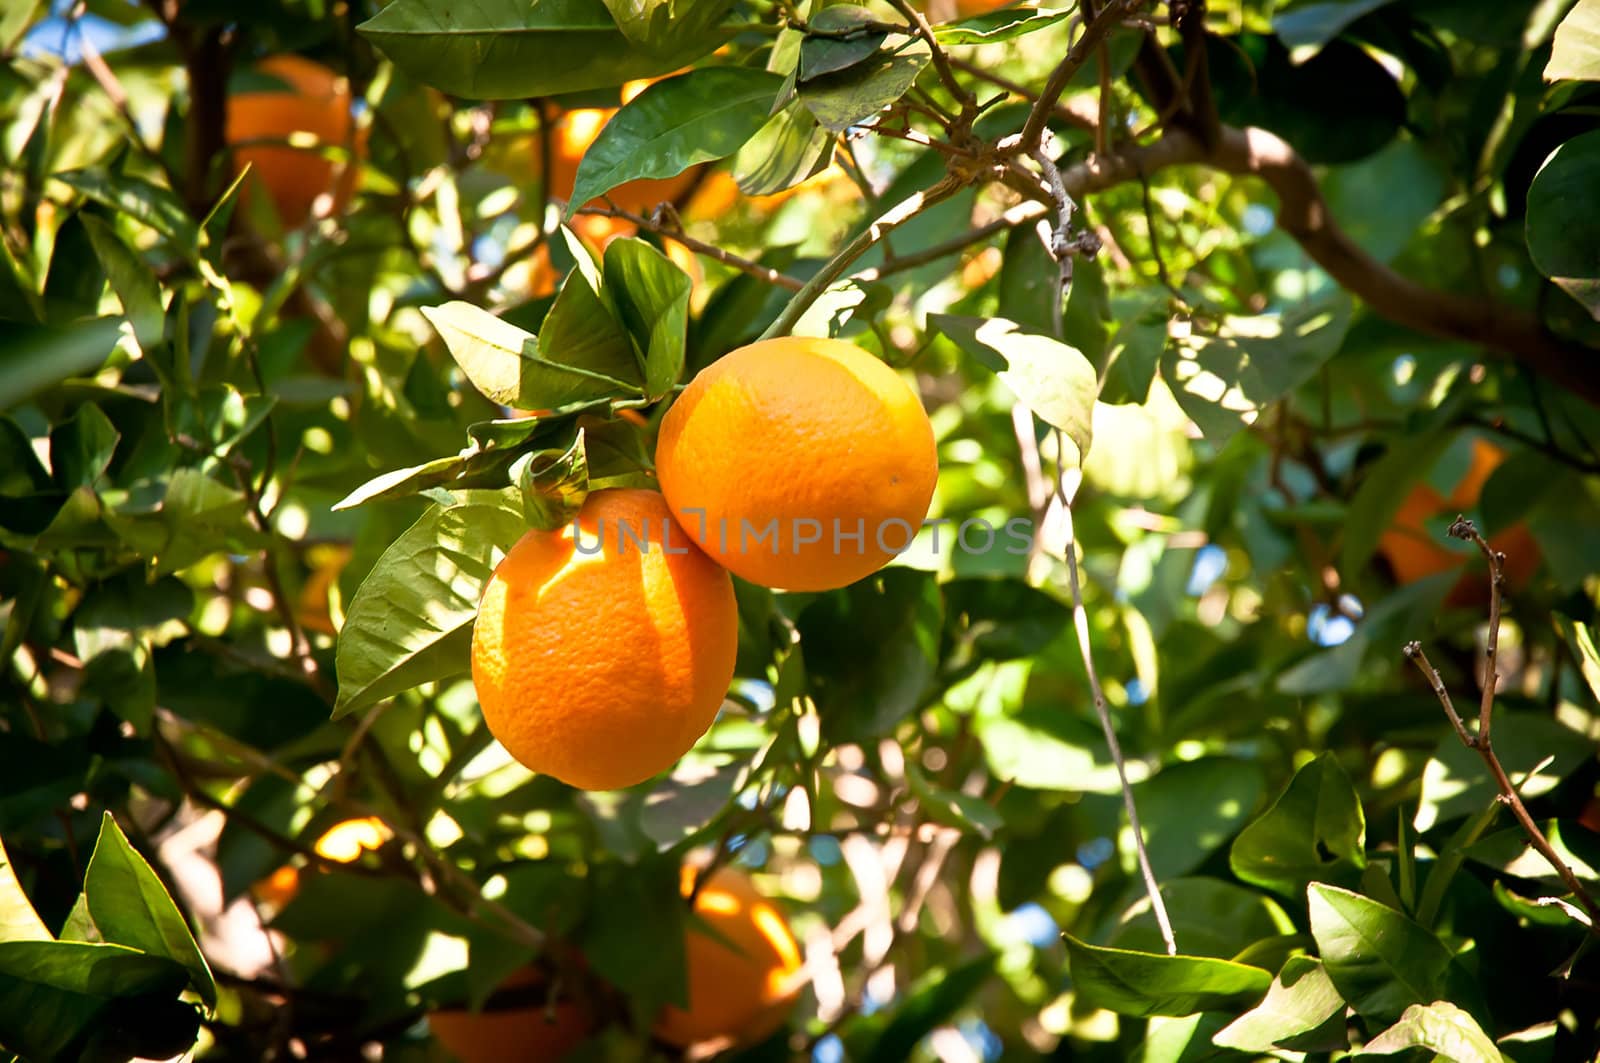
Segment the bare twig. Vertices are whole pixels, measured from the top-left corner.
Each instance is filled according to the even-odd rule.
[[[977,114],[977,103],[974,97],[959,81],[955,76],[948,57],[939,43],[925,17],[907,0],[888,0],[911,25],[916,35],[922,38],[929,47],[934,65],[940,79],[961,106],[963,120],[968,127]]]
[[[601,216],[628,220],[642,229],[676,241],[691,250],[733,267],[755,278],[797,293],[805,286],[803,282],[780,271],[732,253],[688,235],[678,228],[617,207],[583,207],[577,214]]]
[[[1084,32],[1051,73],[1035,102],[1021,133],[1021,143],[1023,152],[1029,152],[1041,145],[1046,125],[1069,81],[1092,55],[1105,37],[1120,21],[1132,4],[1131,0],[1111,0],[1094,17],[1086,22]]]
[[[1591,933],[1600,936],[1600,909],[1586,888],[1556,851],[1528,812],[1520,794],[1509,778],[1492,745],[1491,722],[1498,677],[1496,660],[1501,613],[1504,555],[1494,550],[1470,520],[1458,516],[1447,532],[1453,537],[1473,542],[1488,561],[1490,577],[1489,623],[1477,734],[1469,733],[1456,710],[1440,676],[1414,640],[1404,647],[1404,654],[1417,665],[1440,700],[1456,733],[1466,747],[1477,752],[1492,774],[1499,792],[1499,800],[1509,808],[1532,846],[1541,854],[1587,913],[1587,920],[1581,920]]]

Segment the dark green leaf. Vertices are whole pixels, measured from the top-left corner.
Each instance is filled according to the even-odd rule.
[[[1308,888],[1311,929],[1327,973],[1344,998],[1363,1016],[1392,1023],[1411,1004],[1431,1002],[1447,995],[1452,956],[1435,935],[1392,908],[1364,896],[1322,883],[1312,883]]]
[[[990,838],[1004,826],[1004,821],[992,805],[966,792],[948,790],[932,783],[913,760],[907,760],[905,767],[907,782],[921,809],[931,820],[986,839]]]
[[[1318,49],[1335,38],[1344,28],[1364,15],[1388,4],[1393,0],[1290,0],[1279,5],[1272,18],[1272,30],[1291,48],[1310,46]]]
[[[57,1060],[81,1036],[94,1028],[112,998],[176,994],[186,983],[185,969],[177,963],[115,944],[50,941],[4,941],[0,943],[0,1044],[33,1060]]]
[[[82,214],[81,218],[102,268],[121,302],[141,351],[148,354],[164,343],[165,323],[165,310],[159,283],[150,268],[121,238],[110,223],[98,217]]]
[[[1015,323],[1003,318],[975,318],[944,314],[929,314],[929,322],[986,365],[997,370],[997,375],[1030,410],[1047,424],[1064,431],[1077,447],[1081,459],[1088,454],[1092,439],[1093,407],[1099,388],[1094,366],[1076,349],[1046,336],[1022,332]]]
[[[448,508],[434,506],[386,550],[353,597],[338,643],[336,666],[339,691],[334,713],[338,717],[370,706],[422,683],[464,673],[469,666],[470,632],[484,583],[492,573],[495,548],[508,548],[527,530],[520,509],[501,503],[471,502]]]
[[[1259,968],[1216,958],[1145,953],[1090,945],[1065,934],[1072,983],[1080,999],[1095,1006],[1136,1017],[1163,1015],[1182,1016],[1205,1010],[1225,1008],[1266,992],[1272,981],[1271,973]]]
[[[731,5],[731,0],[603,0],[622,34],[639,48],[652,53],[672,52],[695,48],[697,42],[711,35]]]
[[[1300,768],[1284,791],[1264,815],[1246,827],[1234,842],[1230,854],[1231,869],[1241,879],[1298,899],[1309,881],[1355,882],[1366,863],[1364,848],[1365,830],[1364,814],[1356,791],[1333,753],[1325,753]]]
[[[841,72],[818,77],[799,86],[800,99],[823,127],[837,133],[864,122],[904,95],[930,60],[931,52],[922,40],[908,37],[899,45],[887,45],[872,57],[862,61]]]
[[[1529,254],[1536,268],[1589,310],[1589,314],[1600,321],[1600,217],[1592,210],[1594,189],[1600,186],[1600,131],[1592,131],[1576,137],[1557,148],[1541,168],[1528,189],[1526,228]]]
[[[66,325],[40,325],[8,324],[6,342],[0,346],[0,410],[9,409],[68,378],[88,373],[103,365],[114,349],[121,334],[122,318],[105,317]]]
[[[740,190],[749,195],[767,195],[788,189],[823,171],[832,162],[835,138],[818,124],[814,116],[798,103],[793,103],[771,117],[739,150],[733,162],[733,172]]]
[[[986,953],[949,971],[929,970],[910,991],[905,1002],[897,1007],[895,1014],[864,1058],[867,1063],[894,1063],[913,1058],[915,1048],[933,1029],[946,1022],[972,997],[993,974],[996,957]]]
[[[1469,859],[1515,877],[1535,882],[1547,889],[1563,893],[1567,892],[1564,882],[1544,857],[1531,845],[1525,832],[1518,826],[1485,837],[1468,848],[1465,853]],[[1552,847],[1576,877],[1586,882],[1600,881],[1600,836],[1580,825],[1553,820],[1540,821],[1539,826]]]
[[[608,863],[593,870],[592,916],[580,928],[578,939],[584,955],[597,973],[630,995],[643,1014],[653,1014],[660,1004],[687,1005],[685,933],[690,932],[685,905],[679,893],[679,866],[676,856],[664,855],[635,866]]]
[[[106,281],[106,277],[95,252],[82,211],[69,216],[61,225],[52,244],[43,297],[48,321],[63,323],[92,316],[97,310]]]
[[[53,178],[68,185],[89,199],[135,220],[176,243],[181,251],[192,253],[198,249],[200,237],[199,228],[179,198],[169,189],[132,176],[97,167],[54,174]]]
[[[994,43],[1013,39],[1054,25],[1071,16],[1067,10],[1040,10],[1024,7],[994,11],[938,26],[935,30],[936,38],[943,47]]]
[[[1211,757],[1172,764],[1135,787],[1151,864],[1159,881],[1191,872],[1215,850],[1224,845],[1255,808],[1265,787],[1260,768],[1252,762],[1233,758]]]
[[[632,179],[673,177],[694,165],[733,155],[765,125],[782,78],[765,70],[741,67],[714,67],[689,72],[651,85],[612,116],[582,157],[567,210],[568,217],[582,205]]]
[[[1295,1051],[1333,1051],[1345,1048],[1348,1044],[1344,1018],[1345,1002],[1319,960],[1297,956],[1288,960],[1261,1002],[1214,1036],[1213,1043],[1221,1047],[1252,1053],[1265,1053],[1277,1048]]]
[[[1496,755],[1524,798],[1535,798],[1547,793],[1594,755],[1594,742],[1547,716],[1536,713],[1510,713],[1502,710],[1496,714],[1493,736]],[[1462,745],[1452,733],[1441,738],[1423,773],[1421,796],[1415,825],[1421,832],[1477,811],[1499,791],[1480,755]],[[1528,774],[1548,758],[1553,758],[1536,774]]]
[[[797,82],[806,82],[822,76],[847,70],[872,56],[888,38],[886,31],[869,29],[869,25],[882,22],[870,9],[852,4],[837,4],[820,9],[809,23],[812,33],[805,36],[801,43],[797,71]]]
[[[1016,322],[1019,327],[1040,335],[1052,336],[1062,299],[1059,267],[1039,229],[1033,226],[1020,226],[1007,234],[998,282],[999,288],[998,316]]]
[[[690,297],[693,285],[691,279],[660,251],[636,237],[613,240],[605,249],[603,265],[605,282],[638,349],[644,353],[645,397],[654,400],[668,394],[681,377],[685,359]]]
[[[53,480],[58,488],[68,491],[78,487],[98,487],[109,466],[120,437],[110,420],[94,403],[83,403],[71,419],[56,426],[50,435],[50,450]]]
[[[395,0],[357,28],[408,74],[449,93],[475,99],[510,99],[615,87],[629,80],[666,75],[716,48],[725,37],[717,32],[696,36],[665,52],[638,48],[624,35],[601,0],[483,0],[466,6],[447,0]]]
[[[1240,954],[1259,942],[1272,941],[1294,930],[1287,916],[1272,898],[1254,890],[1214,878],[1189,877],[1163,880],[1160,894],[1165,902],[1173,932],[1186,955],[1233,959],[1257,965],[1254,961],[1241,960]],[[1151,953],[1164,951],[1164,943],[1148,897],[1142,895],[1123,915],[1104,943],[1115,948]],[[1147,814],[1141,801],[1141,823],[1157,818]]]
[[[188,924],[148,862],[133,849],[108,811],[86,872],[84,894],[94,924],[106,941],[135,948],[145,953],[172,960],[188,970],[190,985],[209,1007],[216,1007],[216,988],[208,964],[198,948]]]
[[[521,494],[525,519],[530,527],[545,530],[553,530],[566,524],[576,516],[589,491],[589,470],[583,430],[579,429],[570,447],[565,450],[555,449],[529,452],[517,460],[510,470]]]

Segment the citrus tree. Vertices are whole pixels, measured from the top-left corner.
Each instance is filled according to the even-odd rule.
[[[1078,0],[1056,7],[922,0],[8,0],[0,32],[0,1057],[27,1060],[869,1060],[1441,1058],[1460,1062],[1592,1059],[1600,1048],[1600,762],[1600,3],[1595,0]]]

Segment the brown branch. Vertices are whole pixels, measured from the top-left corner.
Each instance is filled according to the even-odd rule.
[[[1519,792],[1509,778],[1492,745],[1491,719],[1498,678],[1497,653],[1504,579],[1504,555],[1494,550],[1470,520],[1458,516],[1447,531],[1452,537],[1473,542],[1487,560],[1490,576],[1489,621],[1478,729],[1476,734],[1469,733],[1453,704],[1442,679],[1414,640],[1402,649],[1406,657],[1415,663],[1439,698],[1457,735],[1466,747],[1478,753],[1494,778],[1501,802],[1509,808],[1530,843],[1544,858],[1579,902],[1588,916],[1587,926],[1591,934],[1600,936],[1600,908],[1583,884],[1557,852],[1528,812]]]
[[[955,77],[947,55],[934,34],[926,18],[907,0],[888,0],[891,4],[910,23],[915,35],[921,37],[930,49],[933,63],[940,79],[961,107],[961,120],[968,128],[977,115],[977,103],[974,97]]]
[[[1186,120],[1191,130],[1208,148],[1214,148],[1220,137],[1220,120],[1211,90],[1206,47],[1205,0],[1171,0],[1171,20],[1181,39],[1186,53],[1184,77],[1180,94],[1187,104]]]
[[[1021,133],[1021,148],[1023,153],[1029,153],[1041,144],[1046,125],[1069,81],[1094,53],[1100,43],[1114,26],[1118,25],[1132,0],[1111,0],[1094,17],[1086,22],[1084,32],[1051,73],[1035,102]]]

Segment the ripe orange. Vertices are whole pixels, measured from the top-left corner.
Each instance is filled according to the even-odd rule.
[[[938,473],[933,431],[917,394],[889,367],[856,345],[832,339],[790,337],[761,341],[732,352],[699,372],[662,419],[655,462],[663,492],[682,525],[711,556],[742,578],[770,587],[808,591],[840,587],[869,575],[906,548],[927,511]]]
[[[1426,522],[1469,511],[1476,507],[1483,487],[1506,455],[1499,447],[1482,439],[1473,439],[1470,466],[1446,498],[1427,483],[1416,483],[1404,498],[1392,524],[1380,536],[1379,549],[1391,566],[1398,584],[1406,585],[1469,563],[1469,570],[1451,590],[1447,600],[1452,605],[1469,605],[1488,596],[1485,569],[1476,549],[1457,551],[1450,548]],[[1525,524],[1516,524],[1489,537],[1490,547],[1505,554],[1506,585],[1515,590],[1526,586],[1539,566],[1540,552]]]
[[[328,544],[312,548],[307,554],[313,569],[304,583],[296,605],[296,620],[303,629],[331,635],[338,633],[331,610],[331,595],[340,574],[352,555],[352,548],[346,544]]]
[[[347,202],[355,187],[357,161],[365,155],[364,130],[354,133],[348,82],[330,69],[297,55],[285,54],[264,59],[256,68],[262,73],[287,84],[289,89],[240,93],[227,99],[226,140],[232,148],[235,173],[249,163],[252,171],[242,195],[255,196],[265,189],[283,226],[296,227],[309,217],[316,198],[332,191],[336,210]],[[334,177],[338,164],[315,146],[351,146],[356,160],[343,167],[335,189]],[[310,136],[311,146],[286,143]]]
[[[472,673],[485,722],[508,751],[526,767],[584,789],[615,789],[637,784],[670,767],[708,729],[718,712],[736,663],[737,613],[730,579],[676,524],[660,494],[648,490],[614,489],[591,493],[575,521],[555,531],[528,531],[501,561],[484,590],[472,639]]]
[[[593,1026],[583,1009],[570,1000],[559,1000],[552,1006],[542,999],[522,999],[527,996],[541,997],[539,976],[532,972],[521,972],[507,980],[479,1013],[463,1009],[443,1009],[429,1013],[429,1027],[436,1039],[461,1063],[556,1063],[589,1036]],[[525,992],[506,994],[506,990],[520,990]]]
[[[353,863],[366,851],[377,851],[391,836],[391,831],[383,821],[375,816],[342,821],[325,831],[313,846],[314,851],[325,859],[341,863]],[[259,900],[281,907],[293,899],[299,890],[300,870],[290,863],[278,868],[265,880],[254,887],[253,892]]]
[[[682,1046],[719,1037],[746,1044],[762,1040],[782,1026],[803,982],[801,952],[779,909],[758,893],[747,874],[727,866],[714,872],[695,897],[694,913],[717,937],[691,926],[685,941],[689,985],[687,1009],[667,1008],[657,1021],[654,1032],[665,1041]],[[682,890],[685,896],[692,892],[698,869],[685,865],[682,875]]]

